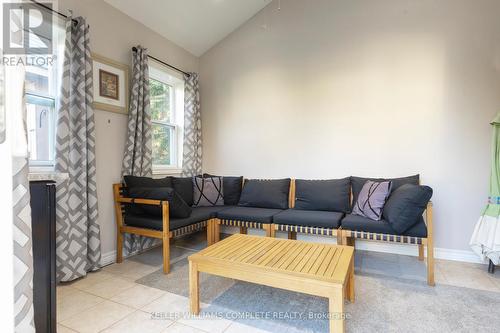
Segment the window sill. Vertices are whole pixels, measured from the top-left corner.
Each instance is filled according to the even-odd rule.
[[[34,165],[30,164],[29,169],[29,173],[38,174],[49,174],[56,173],[54,170],[54,165]]]
[[[182,173],[182,169],[180,168],[158,168],[153,170],[153,176],[170,176],[175,175],[177,176],[181,174]]]
[[[29,174],[28,177],[29,181],[35,181],[50,180],[54,181],[58,183],[62,182],[68,179],[69,178],[69,174],[67,173],[63,173],[57,172],[52,169],[47,169],[43,170],[43,168],[30,168]]]

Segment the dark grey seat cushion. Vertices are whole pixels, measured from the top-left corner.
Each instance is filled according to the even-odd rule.
[[[194,201],[193,188],[193,182],[192,177],[172,177],[172,182],[174,190],[176,191],[189,206],[192,206]]]
[[[336,229],[340,226],[340,222],[344,214],[339,212],[318,211],[306,210],[288,209],[274,216],[273,217],[273,223],[277,224],[288,225],[304,226],[313,227],[321,227],[325,228]]]
[[[193,208],[190,216],[186,218],[170,218],[170,230],[174,230],[183,227],[200,222],[216,217],[217,212],[230,208],[226,206],[214,206],[210,207],[199,207]],[[124,221],[127,226],[132,226],[141,228],[145,228],[157,230],[163,230],[163,221],[161,217],[155,217],[143,215],[139,215],[125,214]]]
[[[388,222],[384,220],[374,221],[368,218],[352,214],[348,214],[342,219],[341,224],[342,229],[347,230],[356,231],[360,231],[376,233],[395,235],[400,235],[416,237],[427,237],[427,229],[423,217],[420,218],[419,222],[409,229],[402,234],[398,233],[392,228]]]
[[[254,179],[245,181],[238,205],[248,207],[255,207],[277,209],[288,209],[288,203],[290,183],[291,180],[288,178],[286,179],[260,180]]]
[[[295,209],[303,210],[324,211],[349,212],[350,188],[350,177],[341,179],[321,180],[305,180],[297,179],[295,182],[296,187],[295,194]]]
[[[266,223],[273,223],[273,216],[283,211],[280,209],[260,208],[252,207],[239,207],[235,207],[223,210],[217,213],[217,217],[220,219],[230,220],[251,222]]]
[[[382,178],[368,178],[352,176],[351,178],[351,182],[353,199],[352,203],[355,204],[357,200],[358,196],[367,180],[376,181],[374,182],[390,181],[392,182],[391,187],[391,192],[392,192],[404,184],[408,184],[419,185],[419,174],[416,175],[398,178],[390,178],[386,179]]]

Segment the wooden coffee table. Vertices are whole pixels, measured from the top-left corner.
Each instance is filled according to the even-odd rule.
[[[198,314],[200,310],[199,301],[199,272],[203,272],[229,278],[324,297],[329,298],[330,332],[344,332],[345,323],[344,304],[344,296],[352,302],[354,301],[354,248],[349,246],[342,246],[312,243],[294,240],[271,238],[238,234],[227,238],[189,257],[190,291],[190,309],[193,314]]]

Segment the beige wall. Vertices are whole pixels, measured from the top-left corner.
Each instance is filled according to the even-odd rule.
[[[59,10],[63,12],[72,8],[74,16],[85,16],[90,26],[92,51],[101,55],[126,64],[131,64],[131,47],[139,44],[148,48],[150,54],[184,70],[191,71],[198,71],[198,58],[107,4],[101,0],[58,0]],[[125,141],[127,119],[125,115],[95,110],[96,134],[97,177],[99,210],[99,221],[101,228],[102,254],[107,257],[115,250],[116,236],[112,196],[112,184],[120,181],[121,165]]]
[[[445,249],[469,250],[468,243],[473,227],[487,199],[489,170],[490,122],[500,106],[500,2],[492,0],[432,0],[412,1],[390,0],[281,0],[281,11],[276,11],[277,1],[272,3],[243,26],[201,57],[200,62],[204,152],[204,171],[222,174],[244,175],[248,177],[280,177],[331,178],[352,175],[393,177],[421,173],[423,183],[434,187],[436,246]]]

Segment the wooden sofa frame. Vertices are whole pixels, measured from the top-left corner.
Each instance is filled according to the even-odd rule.
[[[203,221],[173,230],[170,230],[169,209],[169,205],[168,201],[128,198],[123,196],[124,185],[120,184],[114,184],[113,188],[115,207],[117,230],[117,241],[116,262],[120,264],[123,260],[123,234],[125,233],[160,239],[162,240],[163,256],[163,273],[168,274],[170,270],[170,239],[176,237],[185,235],[207,228],[207,239],[213,239],[211,233],[213,229],[207,227],[213,223],[211,219]],[[123,215],[126,204],[140,204],[162,206],[162,221],[163,223],[162,230],[134,227],[125,225]]]
[[[338,244],[355,246],[355,239],[390,243],[413,244],[418,246],[418,259],[423,262],[425,249],[427,249],[427,283],[431,286],[435,286],[434,275],[433,219],[433,206],[430,201],[425,212],[425,221],[427,228],[427,237],[424,238],[346,230],[341,227],[337,229],[317,227],[311,227],[277,224],[273,223],[269,224],[254,222],[213,218],[171,231],[169,227],[169,208],[167,201],[127,198],[123,196],[123,184],[113,184],[117,229],[117,263],[121,263],[123,259],[123,233],[129,233],[163,240],[163,271],[166,275],[170,269],[170,238],[186,235],[206,228],[208,246],[220,241],[220,226],[226,226],[239,227],[240,234],[246,234],[249,228],[265,230],[267,237],[275,237],[276,231],[287,232],[289,239],[297,239],[297,233],[336,237]],[[152,229],[133,227],[124,225],[123,213],[126,204],[135,204],[160,205],[162,209],[163,227],[161,231]],[[293,208],[295,204],[295,181],[293,178],[290,183],[289,202],[289,207]]]
[[[339,229],[340,235],[339,240],[340,238],[340,243],[346,245],[355,246],[355,239],[360,239],[364,240],[390,243],[407,244],[418,245],[418,260],[423,261],[425,254],[425,247],[427,251],[427,283],[430,287],[435,285],[434,274],[434,255],[433,232],[433,206],[432,202],[429,202],[425,211],[425,221],[427,228],[427,237],[418,237],[395,235],[374,233]]]
[[[267,237],[275,237],[276,231],[288,232],[288,239],[296,239],[297,233],[336,237],[338,245],[346,245],[355,246],[355,239],[390,243],[407,244],[413,244],[418,246],[418,259],[423,262],[425,248],[427,248],[427,283],[431,286],[435,286],[434,275],[434,258],[433,235],[433,221],[432,212],[433,206],[430,201],[425,211],[425,221],[427,228],[427,237],[423,238],[397,235],[383,234],[346,230],[341,227],[337,229],[317,227],[311,227],[277,224],[266,224],[241,221],[223,220],[215,218],[210,221],[208,229],[214,229],[209,234],[213,236],[207,240],[208,244],[210,245],[220,240],[220,225],[239,227],[242,234],[246,234],[248,228],[264,229]],[[293,208],[295,204],[295,181],[293,178],[290,184],[289,207]]]

